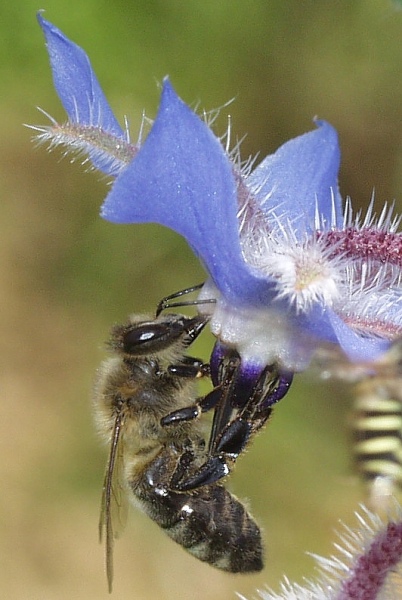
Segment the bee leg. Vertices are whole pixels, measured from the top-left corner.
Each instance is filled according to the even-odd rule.
[[[207,461],[199,468],[195,474],[178,483],[176,489],[183,491],[189,491],[207,485],[214,483],[227,476],[230,472],[238,456],[245,448],[252,432],[252,423],[240,418],[231,422],[222,434],[215,454],[209,457]]]
[[[192,420],[198,418],[202,413],[207,412],[215,407],[218,402],[219,402],[221,394],[221,389],[218,386],[205,396],[197,400],[195,404],[173,411],[161,419],[160,423],[163,427]]]
[[[240,453],[244,451],[251,437],[265,424],[272,414],[273,406],[287,394],[293,378],[293,373],[283,372],[275,365],[269,365],[263,370],[258,379],[249,398],[237,412],[230,422],[225,425],[217,435],[213,444],[214,451],[210,454],[224,454],[229,456],[231,460],[235,461]]]
[[[178,478],[172,479],[172,489],[182,492],[194,490],[201,487],[212,484],[220,480],[229,474],[231,469],[228,463],[227,457],[223,455],[218,455],[210,458],[202,467],[198,468],[194,475],[183,480],[183,476]],[[187,474],[183,468],[183,475]]]
[[[280,370],[277,365],[268,365],[261,374],[255,386],[252,394],[250,398],[239,412],[238,419],[243,419],[251,423],[250,435],[256,433],[266,422],[272,413],[273,406],[283,398],[288,391],[293,379],[293,373]],[[222,441],[225,436],[223,431],[221,438]],[[218,445],[220,448],[221,441]]]
[[[176,491],[180,491],[180,483],[185,477],[189,470],[193,470],[193,464],[195,459],[194,450],[185,450],[180,457],[169,483],[169,489]]]
[[[183,361],[179,364],[175,365],[168,365],[167,371],[170,375],[174,375],[179,377],[188,378],[200,378],[206,376],[210,376],[210,366],[208,363],[204,363],[199,359],[188,356],[186,356]]]
[[[210,445],[214,448],[208,460],[199,468],[195,474],[177,483],[177,489],[181,491],[188,491],[217,482],[229,474],[239,455],[244,451],[252,436],[264,425],[271,415],[274,406],[287,392],[290,386],[293,375],[287,372],[282,372],[275,366],[267,366],[259,376],[250,396],[242,408],[237,410],[234,417],[219,431]]]
[[[161,419],[161,425],[165,426],[192,420],[197,418],[203,413],[213,409],[217,406],[221,399],[222,394],[222,390],[226,385],[230,383],[232,372],[226,375],[227,381],[223,384],[216,385],[207,395],[196,401],[193,405],[179,409],[170,413]],[[198,359],[189,356],[185,356],[183,362],[177,365],[168,365],[167,372],[171,375],[188,378],[199,378],[205,376],[211,376],[211,371],[209,363],[204,363]]]

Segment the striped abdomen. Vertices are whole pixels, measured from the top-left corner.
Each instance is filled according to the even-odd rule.
[[[172,460],[165,449],[143,472],[141,477],[133,479],[129,484],[143,511],[161,527],[175,541],[197,558],[225,571],[234,572],[247,572],[260,571],[263,567],[263,551],[259,527],[242,504],[221,485],[217,484],[202,487],[190,493],[182,493],[169,489],[168,484],[172,474]]]
[[[357,385],[353,419],[353,431],[354,453],[358,470],[366,480],[372,480],[379,476],[385,476],[390,478],[398,485],[402,485],[402,381],[397,378],[389,378],[373,377]]]

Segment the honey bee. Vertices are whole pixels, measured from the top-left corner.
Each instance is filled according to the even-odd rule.
[[[129,499],[160,526],[175,541],[197,558],[225,571],[242,573],[262,570],[263,553],[260,529],[241,502],[219,482],[230,470],[228,465],[243,449],[253,431],[252,425],[244,438],[243,420],[252,421],[259,411],[258,428],[271,412],[265,406],[263,411],[251,410],[249,401],[235,411],[235,417],[230,423],[240,424],[240,436],[226,418],[222,420],[222,412],[236,389],[232,384],[237,367],[226,353],[220,361],[218,386],[203,398],[197,400],[194,387],[196,378],[209,374],[209,365],[184,353],[199,335],[208,321],[206,316],[188,317],[176,314],[166,314],[152,318],[133,316],[127,324],[113,328],[109,344],[113,354],[100,367],[94,391],[94,409],[99,431],[110,447],[103,489],[101,514],[99,526],[100,538],[106,536],[106,568],[109,588],[111,592],[113,573],[113,542],[124,526]],[[211,438],[207,446],[198,416],[213,408],[221,423],[214,422]],[[266,394],[268,377],[264,376],[250,395],[254,408]]]

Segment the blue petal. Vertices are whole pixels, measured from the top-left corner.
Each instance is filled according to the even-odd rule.
[[[370,362],[376,360],[385,352],[389,349],[392,342],[374,337],[368,337],[360,335],[354,331],[332,310],[316,305],[308,315],[300,315],[294,319],[297,323],[299,327],[312,333],[319,339],[334,343],[340,346],[347,357],[353,362]]]
[[[171,228],[183,236],[203,262],[218,289],[228,299],[238,304],[269,304],[272,295],[271,282],[252,272],[243,259],[239,240],[236,186],[230,162],[224,152],[219,141],[212,133],[206,124],[189,109],[176,94],[169,82],[165,80],[158,115],[146,140],[137,156],[116,180],[102,208],[101,215],[107,220],[117,223],[155,222]]]
[[[126,139],[126,136],[115,117],[94,73],[87,55],[79,46],[72,42],[57,28],[45,19],[38,13],[37,17],[46,39],[55,88],[71,122],[83,125],[98,127],[116,137]],[[91,155],[95,167],[107,173],[112,174],[103,160]]]
[[[376,360],[391,347],[391,341],[372,337],[365,337],[356,333],[346,324],[332,311],[329,312],[329,318],[337,338],[339,344],[351,361],[362,362],[370,362]]]
[[[262,209],[268,214],[272,211],[283,225],[289,220],[298,234],[311,233],[315,228],[316,206],[326,226],[332,226],[333,217],[332,212],[334,208],[336,227],[342,227],[342,200],[338,190],[338,174],[340,162],[340,153],[336,130],[329,124],[324,121],[317,121],[318,129],[293,139],[284,144],[272,155],[267,156],[247,179],[247,185],[252,189],[258,190],[257,199]]]

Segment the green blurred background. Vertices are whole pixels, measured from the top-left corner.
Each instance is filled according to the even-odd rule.
[[[63,121],[64,114],[53,90],[44,41],[34,16],[37,9],[87,51],[118,118],[128,115],[134,139],[144,110],[151,118],[157,109],[158,84],[167,73],[183,100],[209,110],[236,98],[215,123],[217,133],[223,134],[230,112],[235,136],[247,135],[242,145],[242,156],[259,153],[261,158],[289,138],[311,129],[314,115],[326,119],[338,128],[343,154],[341,191],[352,197],[355,207],[366,206],[375,187],[377,208],[385,201],[402,201],[402,13],[400,3],[386,0],[186,0],[69,0],[44,0],[39,4],[26,0],[0,5],[0,80],[1,284],[0,288],[2,416],[0,426],[1,463],[0,532],[1,593],[4,598],[42,600],[107,598],[102,549],[97,543],[97,521],[106,451],[95,437],[90,407],[90,393],[94,370],[105,355],[103,344],[113,323],[123,321],[130,312],[152,311],[161,296],[203,280],[203,271],[181,238],[156,226],[118,226],[101,221],[97,211],[108,187],[101,177],[31,144],[32,133],[21,124],[46,124],[36,105]],[[133,511],[127,530],[115,549],[115,599],[212,600],[234,598],[236,590],[250,597],[266,583],[276,588],[283,573],[294,579],[314,575],[314,564],[304,551],[329,554],[338,518],[354,525],[353,512],[364,497],[362,487],[352,475],[348,450],[347,417],[350,405],[349,392],[334,382],[324,383],[306,375],[298,377],[290,394],[277,409],[274,420],[240,462],[228,485],[241,497],[247,497],[266,534],[267,556],[265,572],[248,577],[224,575],[188,556],[145,517]],[[196,353],[207,356],[212,339],[206,337]]]

